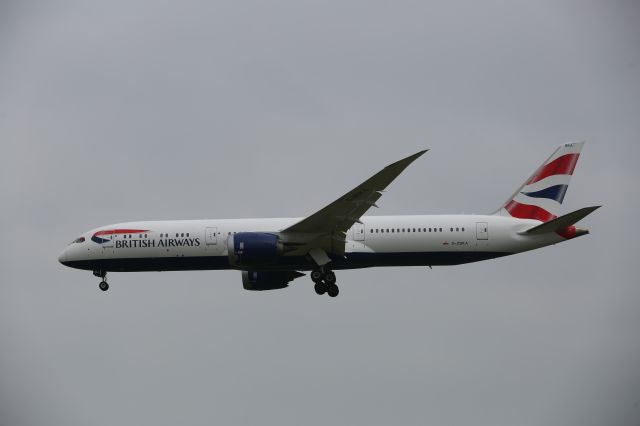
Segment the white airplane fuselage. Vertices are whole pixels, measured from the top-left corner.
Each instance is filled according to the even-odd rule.
[[[332,257],[332,269],[344,269],[383,266],[429,266],[461,264],[513,254],[565,241],[565,237],[553,232],[535,236],[518,234],[524,230],[542,222],[536,220],[487,215],[406,215],[402,216],[365,216],[347,232],[345,255]],[[152,221],[120,223],[91,230],[83,235],[84,241],[70,244],[59,257],[61,263],[79,269],[113,271],[145,271],[247,269],[247,266],[235,266],[230,262],[228,241],[234,234],[244,232],[275,233],[301,220],[300,218],[274,218],[270,219],[243,219]],[[304,256],[285,256],[279,257],[277,262],[259,267],[263,269],[285,269],[312,270],[315,266],[312,260]],[[95,234],[107,230],[116,230],[110,242],[99,244],[91,240]]]
[[[93,271],[94,275],[103,278],[98,287],[105,292],[109,287],[106,281],[107,272],[202,270],[236,269],[242,271],[243,287],[248,290],[272,290],[287,287],[288,283],[304,275],[301,271],[309,271],[316,293],[336,297],[339,291],[334,270],[386,266],[425,266],[454,265],[496,258],[547,246],[583,235],[589,232],[573,225],[599,207],[588,207],[560,216],[559,211],[580,153],[583,143],[569,143],[560,146],[496,212],[490,215],[437,215],[365,216],[381,197],[384,190],[406,167],[427,151],[422,151],[391,164],[333,202],[305,218],[239,219],[161,221],[119,223],[91,230],[69,244],[58,259],[65,266]]]

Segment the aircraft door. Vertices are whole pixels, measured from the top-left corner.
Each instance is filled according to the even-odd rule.
[[[486,222],[477,222],[476,225],[476,232],[477,240],[488,240],[488,223]]]
[[[353,237],[354,241],[364,241],[365,239],[365,233],[364,226],[363,224],[356,223],[353,227]]]
[[[211,245],[216,245],[218,240],[217,235],[217,227],[207,227],[205,233],[205,239],[206,245],[210,246]]]
[[[103,235],[99,237],[106,240],[105,242],[101,244],[102,248],[113,248],[114,243],[113,240],[115,239],[115,235],[114,234],[111,234],[107,235]]]

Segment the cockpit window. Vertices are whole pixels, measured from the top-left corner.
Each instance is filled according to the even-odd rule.
[[[72,244],[75,243],[81,243],[85,241],[85,237],[80,237],[76,239],[72,242]]]

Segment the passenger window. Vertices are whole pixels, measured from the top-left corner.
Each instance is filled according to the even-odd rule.
[[[465,228],[463,227],[461,229],[463,233],[465,230]]]
[[[442,232],[443,231],[442,228],[439,228],[439,232]]]

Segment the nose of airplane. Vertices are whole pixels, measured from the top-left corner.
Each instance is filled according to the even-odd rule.
[[[60,255],[59,254],[58,260],[61,264],[67,266],[68,253],[68,248],[65,248]]]

